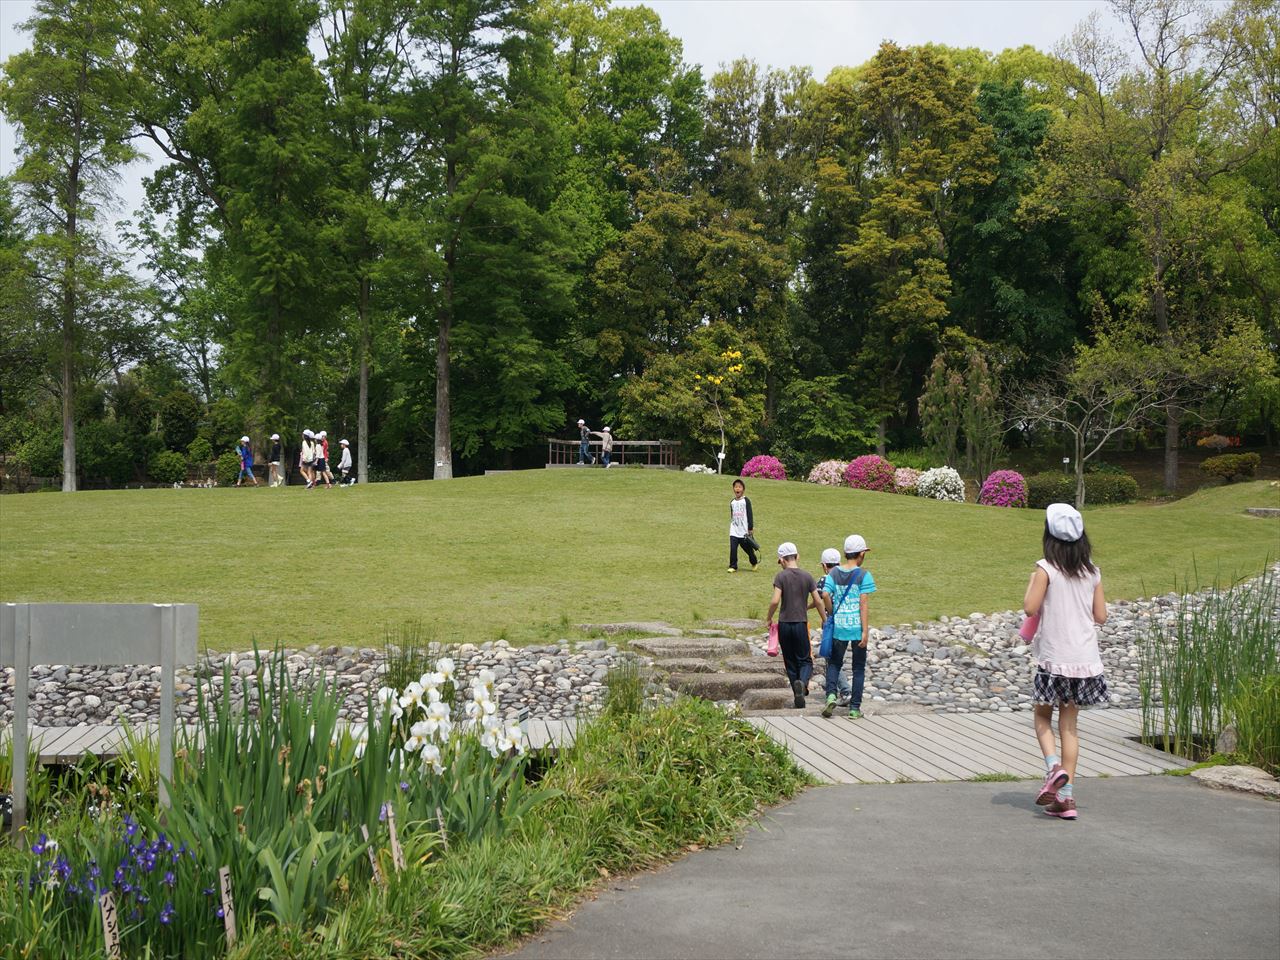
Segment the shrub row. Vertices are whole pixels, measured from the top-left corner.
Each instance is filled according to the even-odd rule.
[[[1219,477],[1228,483],[1234,480],[1254,476],[1261,463],[1261,456],[1256,453],[1245,453],[1243,454],[1226,454],[1207,458],[1200,465],[1201,470],[1210,476]]]
[[[1100,473],[1085,473],[1085,501],[1092,505],[1120,504],[1134,502],[1138,495],[1137,480],[1126,474]],[[1058,473],[1041,473],[1026,478],[1027,490],[1027,506],[1042,509],[1055,502],[1074,502],[1076,483],[1074,476]]]

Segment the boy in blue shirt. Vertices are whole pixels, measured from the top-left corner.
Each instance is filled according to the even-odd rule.
[[[828,615],[834,617],[834,631],[831,657],[827,659],[826,680],[826,702],[821,715],[830,718],[836,707],[839,677],[845,655],[852,643],[852,685],[849,719],[858,719],[862,717],[860,709],[864,685],[869,633],[868,618],[869,594],[877,590],[873,576],[862,567],[868,547],[864,538],[857,534],[848,536],[844,543],[844,562],[829,572],[820,586]]]

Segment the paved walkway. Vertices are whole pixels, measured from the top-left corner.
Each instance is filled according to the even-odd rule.
[[[513,955],[522,958],[686,958],[971,957],[1264,958],[1280,957],[1280,803],[1213,791],[1184,778],[1158,776],[1084,780],[1077,787],[1082,819],[1070,824],[1047,818],[1032,803],[1034,785],[1026,783],[953,783],[818,787],[770,813],[740,843],[694,854],[662,870],[615,882],[566,921],[553,925]]]

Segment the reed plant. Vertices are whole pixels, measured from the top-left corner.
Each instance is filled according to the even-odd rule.
[[[1280,581],[1275,570],[1267,567],[1260,577],[1224,588],[1215,587],[1199,596],[1183,592],[1175,607],[1173,622],[1167,626],[1155,617],[1139,639],[1140,667],[1139,684],[1144,740],[1175,754],[1198,760],[1213,754],[1215,739],[1230,722],[1253,732],[1275,714],[1276,676],[1280,671]],[[1268,739],[1263,733],[1252,742],[1260,743]]]

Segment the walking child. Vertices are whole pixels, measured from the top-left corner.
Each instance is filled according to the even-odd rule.
[[[300,470],[306,482],[306,489],[311,489],[315,482],[314,466],[316,451],[313,432],[309,429],[304,429],[302,443],[300,448],[299,463]]]
[[[823,619],[824,606],[814,578],[798,566],[798,551],[794,543],[784,542],[777,548],[778,564],[782,568],[775,577],[773,593],[766,617],[766,628],[772,625],[776,611],[778,615],[778,639],[788,680],[792,690],[795,708],[804,708],[813,666],[807,615],[807,608],[811,598],[819,612],[820,623]]]
[[[852,534],[844,541],[843,562],[828,573],[821,587],[826,611],[833,619],[832,656],[827,660],[824,717],[830,717],[835,710],[841,670],[846,653],[851,650],[851,685],[848,716],[852,721],[862,718],[860,710],[864,688],[869,634],[869,594],[876,591],[875,578],[863,566],[868,547],[862,535]]]
[[[822,552],[821,563],[823,575],[818,582],[820,591],[824,591],[825,577],[840,565],[841,559],[840,551],[835,548],[827,548]],[[837,705],[849,706],[851,691],[851,683],[841,667],[837,669],[837,688],[838,698]],[[830,616],[830,603],[826,603],[826,615]]]
[[[745,483],[740,479],[735,479],[732,484],[733,498],[730,503],[730,553],[728,573],[738,572],[738,555],[739,545],[745,551],[753,571],[758,567],[757,548],[754,539],[754,521],[751,502],[745,495]]]
[[[583,419],[578,419],[577,424],[580,434],[579,458],[578,462],[581,466],[592,462],[590,452],[590,440],[591,432]]]
[[[269,487],[277,487],[283,485],[284,479],[282,470],[281,447],[280,437],[279,433],[273,433],[271,437],[272,445],[269,461]]]
[[[611,454],[613,446],[613,438],[610,426],[604,426],[601,432],[591,431],[591,434],[601,438],[601,462],[605,468],[611,467]]]
[[[341,458],[339,465],[340,475],[340,485],[349,485],[354,484],[355,480],[353,477],[348,480],[352,467],[352,460],[349,447],[349,443],[345,438],[339,441],[342,449]]]
[[[243,479],[247,477],[254,485],[258,485],[253,470],[254,460],[249,436],[242,436],[236,451],[240,459],[240,468],[235,486],[240,486]]]
[[[1091,559],[1091,548],[1081,514],[1070,505],[1055,502],[1047,508],[1043,542],[1044,557],[1037,562],[1024,596],[1023,609],[1029,618],[1040,618],[1031,649],[1035,667],[1033,698],[1036,735],[1044,757],[1046,776],[1035,802],[1049,815],[1065,820],[1077,820],[1078,814],[1074,798],[1074,783],[1079,751],[1077,722],[1079,709],[1107,703],[1108,695],[1095,627],[1106,622],[1107,614],[1100,572]],[[1055,743],[1052,721],[1055,706],[1058,710],[1058,737],[1061,753]]]
[[[316,436],[316,461],[315,465],[316,483],[321,479],[325,479],[325,489],[332,489],[333,477],[329,467],[329,451],[326,431],[322,430]]]

